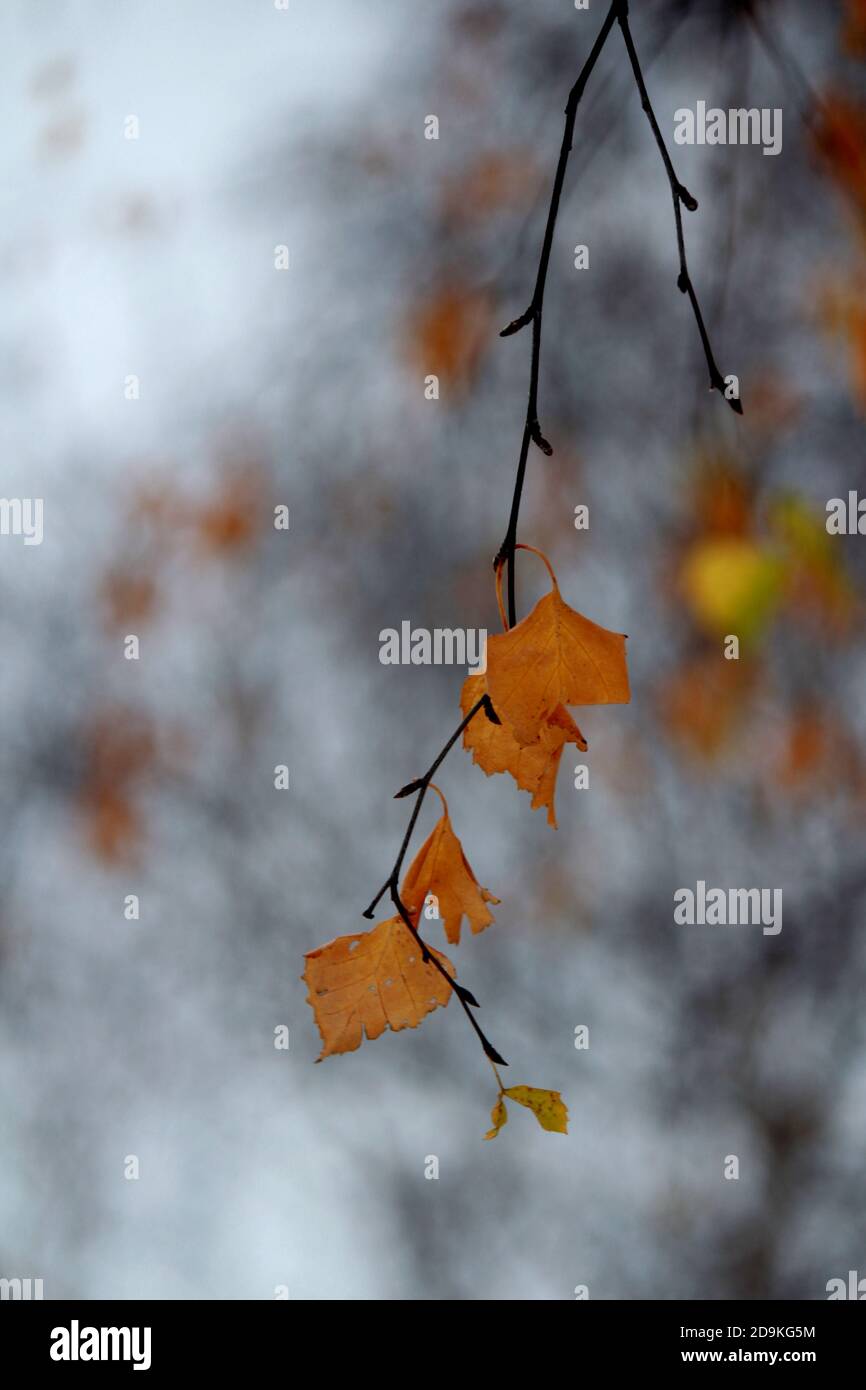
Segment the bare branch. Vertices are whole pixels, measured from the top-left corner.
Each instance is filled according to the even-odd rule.
[[[698,328],[708,367],[711,388],[718,389],[734,411],[742,415],[740,399],[727,396],[726,382],[716,363],[687,264],[681,210],[681,203],[691,212],[697,209],[697,201],[677,178],[651,105],[628,23],[628,0],[612,0],[590,53],[570,93],[565,110],[566,119],[545,228],[534,292],[528,308],[500,332],[502,337],[510,336],[532,322],[533,334],[528,403],[507,532],[494,560],[495,567],[505,562],[508,568],[508,614],[510,627],[516,624],[515,577],[515,552],[518,522],[530,442],[548,456],[554,451],[541,432],[538,416],[538,392],[543,301],[552,243],[566,169],[572,146],[577,109],[585,87],[615,22],[620,26],[643,107],[651,126],[668,175],[673,198],[679,259],[678,289],[688,296]]]
[[[693,212],[697,210],[697,200],[677,178],[648,95],[628,21],[628,0],[617,0],[617,17],[641,99],[641,103],[651,127],[663,161],[670,185],[673,200],[680,268],[677,283],[681,292],[687,294],[693,310],[705,355],[712,389],[718,390],[736,413],[743,414],[739,396],[733,397],[726,395],[726,382],[716,363],[709,340],[694,287],[688,269],[682,220],[681,205]]]

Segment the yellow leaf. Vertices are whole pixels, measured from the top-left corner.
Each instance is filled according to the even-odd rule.
[[[508,1120],[505,1096],[521,1105],[532,1110],[542,1128],[551,1132],[567,1133],[568,1112],[559,1092],[521,1085],[501,1090],[491,1113],[493,1127],[483,1136],[487,1140],[495,1138]]]
[[[508,1119],[507,1109],[501,1094],[500,1094],[491,1112],[491,1118],[493,1122],[493,1127],[484,1136],[485,1140],[489,1140],[495,1138],[506,1123]]]
[[[532,1110],[542,1128],[548,1131],[567,1133],[568,1112],[559,1092],[520,1085],[506,1089],[503,1095]]]
[[[444,813],[415,858],[407,873],[399,895],[412,920],[416,923],[429,893],[436,897],[447,940],[453,944],[459,944],[462,919],[467,916],[473,933],[479,933],[495,920],[486,904],[501,901],[479,885],[463,852],[461,844],[452,828],[445,799],[432,782],[431,787],[441,798]]]
[[[423,963],[421,949],[399,916],[377,924],[370,931],[341,937],[305,955],[306,966],[303,978],[309,989],[307,1001],[312,1005],[324,1046],[318,1060],[329,1055],[357,1050],[364,1036],[373,1041],[388,1027],[395,1031],[417,1026],[436,1006],[447,1006],[452,988],[432,963]],[[453,965],[444,955],[429,948],[452,978],[457,976]]]
[[[697,543],[690,552],[682,570],[683,588],[693,613],[701,625],[715,635],[735,634],[745,641],[757,635],[770,618],[781,595],[785,568],[779,557],[751,540],[743,538],[723,538]]]

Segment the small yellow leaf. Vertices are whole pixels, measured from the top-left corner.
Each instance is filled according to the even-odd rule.
[[[532,1110],[542,1128],[552,1132],[567,1133],[568,1112],[559,1092],[520,1085],[506,1089],[503,1095]]]
[[[501,1093],[491,1112],[491,1118],[493,1122],[493,1128],[484,1135],[485,1140],[489,1140],[496,1137],[503,1126],[507,1123],[508,1117],[507,1110]]]

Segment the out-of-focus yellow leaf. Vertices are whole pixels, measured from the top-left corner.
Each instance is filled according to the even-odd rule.
[[[779,557],[760,544],[745,538],[729,537],[697,542],[688,552],[681,574],[683,591],[695,618],[702,627],[715,635],[733,634],[746,641],[757,636],[773,615],[782,593],[784,566]]]
[[[782,545],[786,567],[786,597],[789,608],[794,608],[800,618],[808,614],[820,625],[823,633],[832,636],[844,635],[857,615],[860,605],[856,590],[846,570],[842,550],[826,530],[825,516],[797,494],[791,493],[778,498],[770,513],[770,526]]]

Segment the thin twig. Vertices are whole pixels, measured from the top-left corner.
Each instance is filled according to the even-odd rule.
[[[508,610],[510,627],[516,624],[515,577],[514,559],[519,515],[530,443],[534,442],[545,454],[552,455],[552,448],[541,432],[538,417],[538,387],[543,300],[550,255],[562,188],[572,144],[577,109],[587,82],[615,22],[619,22],[644,111],[648,118],[665,165],[673,196],[679,263],[678,288],[689,297],[703,347],[712,388],[718,389],[736,413],[743,414],[740,400],[726,395],[726,382],[715,361],[695,290],[688,271],[680,203],[692,211],[697,209],[697,201],[677,178],[651,105],[628,23],[628,0],[612,0],[590,53],[570,93],[565,110],[566,118],[559,158],[556,170],[534,292],[528,308],[502,330],[500,336],[510,336],[531,323],[533,332],[528,403],[507,532],[494,560],[494,567],[506,562],[508,567]]]
[[[394,865],[389,876],[362,915],[372,920],[377,905],[387,891],[400,916],[421,950],[423,963],[433,965],[453,989],[489,1060],[507,1065],[501,1055],[485,1035],[470,1010],[470,1006],[481,1007],[474,995],[449,974],[436,955],[432,953],[421,937],[400,896],[399,879],[404,859],[425,797],[436,771],[468,725],[482,709],[492,722],[499,723],[487,693],[476,702],[446,743],[424,776],[406,785],[395,794],[395,799],[416,794],[415,804]]]
[[[553,449],[541,432],[538,417],[538,387],[543,301],[554,232],[568,159],[571,151],[577,109],[589,77],[600,55],[616,19],[618,0],[613,0],[588,57],[569,95],[565,109],[565,126],[552,191],[533,296],[527,310],[500,332],[500,336],[509,336],[532,323],[532,350],[527,410],[507,532],[494,561],[494,566],[504,561],[508,564],[508,600],[509,624],[512,628],[516,622],[514,555],[518,520],[530,442],[534,442],[546,455],[552,455]]]
[[[697,210],[698,202],[684,185],[678,180],[651,104],[628,22],[628,0],[617,0],[617,17],[641,99],[641,104],[649,122],[662,158],[671,188],[674,210],[680,269],[677,284],[681,292],[687,294],[695,317],[706,359],[711,388],[717,389],[735,412],[742,415],[742,405],[738,396],[729,396],[726,391],[726,381],[716,364],[694,287],[688,270],[683,229],[681,205],[693,212]]]

